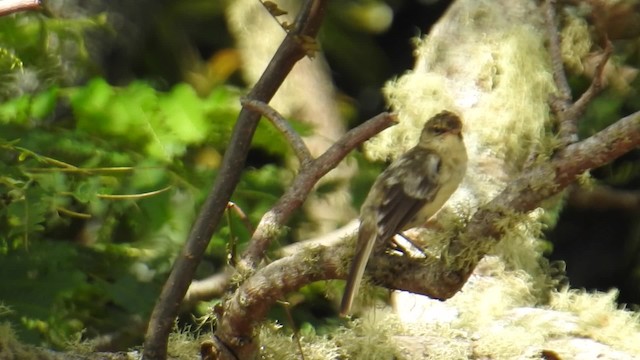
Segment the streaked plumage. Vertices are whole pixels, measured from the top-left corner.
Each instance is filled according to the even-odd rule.
[[[361,209],[359,230],[355,256],[352,263],[341,305],[341,315],[348,315],[360,284],[367,263],[374,246],[386,244],[394,235],[404,230],[423,224],[438,211],[456,189],[464,176],[466,170],[467,156],[461,133],[462,123],[458,116],[448,111],[443,111],[427,121],[422,131],[418,144],[400,157],[378,176]]]

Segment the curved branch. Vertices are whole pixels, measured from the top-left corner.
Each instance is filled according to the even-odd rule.
[[[355,128],[349,131],[339,140],[330,147],[326,152],[316,159],[301,166],[299,173],[287,191],[278,201],[262,218],[251,238],[249,245],[238,265],[238,270],[242,272],[249,272],[254,270],[259,262],[263,257],[269,245],[274,238],[274,232],[286,223],[290,217],[302,204],[319,179],[332,169],[353,149],[371,137],[395,123],[395,115],[388,113],[381,113]]]
[[[41,0],[5,0],[0,2],[0,16],[5,16],[20,11],[37,9],[41,7]]]
[[[183,310],[192,308],[198,301],[207,301],[223,296],[229,284],[229,280],[232,275],[232,271],[224,271],[200,280],[194,280],[191,284],[183,300],[182,307]],[[345,238],[352,236],[356,233],[359,225],[358,219],[354,219],[344,226],[336,230],[318,237],[297,242],[287,245],[277,251],[276,255],[280,258],[292,256],[308,249],[320,246],[333,247],[343,242]]]
[[[148,360],[162,360],[166,358],[168,337],[183,298],[212,235],[220,220],[240,177],[260,115],[247,109],[242,109],[233,130],[229,147],[225,154],[220,171],[201,209],[185,244],[162,290],[156,305],[153,310],[145,337],[143,357]],[[260,78],[246,98],[268,102],[273,96],[297,61],[303,58],[309,52],[299,38],[315,38],[323,18],[326,0],[307,0],[296,18],[294,29],[288,33]]]
[[[564,189],[585,171],[605,164],[640,145],[640,112],[622,119],[593,136],[570,146],[556,155],[549,163],[538,165],[524,172],[490,203],[480,208],[456,239],[452,239],[447,256],[437,259],[429,257],[423,258],[377,254],[371,258],[367,271],[373,282],[391,289],[404,290],[438,299],[447,299],[459,291],[465,283],[478,262],[490,247],[480,242],[487,241],[498,242],[504,233],[496,224],[506,211],[527,212],[536,208],[542,201]],[[234,354],[226,358],[244,359],[256,354],[258,344],[253,335],[256,327],[276,300],[281,299],[288,293],[314,281],[346,278],[348,267],[353,250],[350,241],[343,241],[333,247],[321,246],[313,247],[276,261],[259,270],[244,282],[226,303],[215,340],[216,346]],[[459,258],[463,252],[467,261],[471,252],[476,260],[457,263],[447,260]]]
[[[542,201],[558,193],[575,181],[578,176],[591,169],[603,166],[640,145],[640,111],[620,120],[592,136],[582,141],[568,146],[553,157],[549,163],[537,165],[524,172],[513,181],[495,198],[476,212],[462,235],[451,243],[448,257],[454,259],[470,249],[478,249],[478,241],[489,241],[498,242],[503,232],[497,227],[498,221],[504,216],[505,212],[519,212],[524,213],[532,210],[539,206]],[[466,271],[471,272],[477,263],[486,253],[482,251],[477,251],[473,260],[464,267]]]
[[[296,156],[301,164],[307,163],[313,160],[313,158],[309,150],[300,136],[291,126],[284,117],[266,103],[255,100],[247,99],[241,99],[241,105],[252,110],[259,112],[269,120],[277,130],[281,132],[295,152]]]

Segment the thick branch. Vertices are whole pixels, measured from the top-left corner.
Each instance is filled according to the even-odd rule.
[[[404,256],[380,255],[372,257],[367,270],[370,277],[375,283],[391,289],[404,290],[438,299],[448,299],[460,290],[481,258],[486,254],[487,246],[480,241],[498,242],[504,233],[495,225],[504,215],[505,211],[527,212],[534,209],[544,200],[565,188],[585,171],[605,164],[640,145],[640,112],[623,119],[584,141],[569,146],[548,163],[539,165],[524,172],[491,202],[478,210],[460,236],[452,241],[448,255],[440,259],[428,258],[412,258]],[[218,347],[225,346],[230,349],[240,358],[253,354],[257,346],[253,337],[255,326],[262,320],[273,303],[290,292],[313,281],[345,278],[352,251],[351,243],[345,241],[332,247],[321,246],[310,248],[272,263],[257,272],[246,281],[226,304],[217,337]],[[462,263],[448,262],[464,253],[468,261],[470,252],[476,256],[476,260]]]
[[[499,241],[503,233],[496,225],[506,212],[518,212],[525,213],[538,207],[543,200],[558,193],[575,181],[577,177],[586,171],[606,164],[640,145],[640,111],[617,121],[612,125],[592,136],[578,143],[574,143],[558,153],[551,159],[550,163],[538,165],[524,172],[519,176],[496,198],[476,212],[461,237],[452,241],[449,251],[449,257],[454,259],[462,254],[479,246],[473,242],[489,240],[493,242]],[[484,252],[475,252],[475,259],[466,266],[466,271],[470,272],[485,254]]]
[[[40,0],[4,0],[0,2],[0,16],[5,16],[10,14],[16,12],[27,10],[37,9],[40,8],[41,4]]]
[[[260,115],[244,108],[240,113],[232,134],[229,147],[226,151],[220,171],[207,198],[204,203],[185,245],[177,258],[172,271],[163,288],[157,303],[152,313],[145,338],[143,357],[148,360],[162,360],[166,358],[168,336],[184,296],[213,233],[239,180]],[[307,54],[300,41],[301,37],[315,38],[323,18],[326,0],[310,0],[305,3],[296,20],[294,29],[286,36],[262,75],[247,97],[265,102],[270,100],[284,80],[296,62]]]
[[[219,298],[223,296],[229,284],[229,280],[232,275],[230,271],[225,271],[211,276],[201,280],[194,280],[191,284],[183,300],[182,309],[191,309],[198,301],[208,301],[215,298]],[[277,253],[278,257],[284,257],[291,256],[315,247],[322,246],[330,247],[335,246],[343,242],[345,238],[351,236],[357,232],[359,221],[356,218],[344,226],[331,232],[318,237],[290,244],[279,249]]]

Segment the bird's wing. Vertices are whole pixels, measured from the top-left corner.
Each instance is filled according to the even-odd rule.
[[[345,316],[349,312],[359,287],[369,258],[375,244],[386,242],[405,227],[425,204],[433,201],[440,185],[440,157],[432,151],[420,148],[413,148],[389,166],[377,179],[368,197],[367,202],[372,201],[369,205],[376,209],[373,218],[361,216],[361,222],[357,240],[355,256],[352,262],[341,304],[341,315]],[[375,199],[379,197],[383,199],[379,202]]]
[[[377,215],[378,237],[386,241],[410,225],[414,217],[422,207],[434,200],[441,183],[440,174],[441,159],[439,155],[426,149],[414,148],[396,161],[384,172],[389,174],[384,181],[385,185],[382,190],[382,200]]]

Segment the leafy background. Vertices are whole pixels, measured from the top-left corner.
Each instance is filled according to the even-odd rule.
[[[226,2],[203,0],[177,1],[56,1],[49,1],[45,10],[0,18],[0,304],[9,311],[0,311],[0,319],[11,323],[22,341],[61,348],[80,338],[116,337],[103,346],[110,351],[140,344],[145,323],[174,258],[215,175],[239,109],[239,97],[248,89],[239,77],[239,61],[223,18]],[[448,1],[352,0],[331,3],[321,40],[338,89],[346,121],[352,127],[385,108],[380,89],[386,80],[412,67],[411,38],[425,32],[447,7]],[[573,209],[569,206],[561,213],[556,227],[548,230],[552,258],[566,260],[572,285],[593,288],[620,287],[622,302],[640,303],[640,230],[639,211]],[[259,127],[242,180],[233,197],[254,225],[282,193],[292,172],[284,165],[290,151],[277,132],[263,122]],[[609,90],[590,107],[581,131],[584,137],[639,107],[638,80],[633,80],[626,91]],[[301,289],[294,313],[298,325],[320,331],[335,321],[335,312],[325,295],[338,285],[320,282]],[[204,277],[222,268],[228,260],[230,239],[242,246],[250,234],[237,217],[229,215],[213,238],[197,276]],[[621,189],[638,189],[640,183],[639,151],[593,173],[599,182]],[[359,171],[353,179],[354,207],[358,207],[382,165],[371,164],[355,153]],[[621,63],[634,69],[640,62],[637,39],[627,39],[619,47]],[[373,9],[390,11],[394,22],[382,29],[362,15]],[[207,315],[207,303],[182,316],[180,326],[195,325],[194,317]],[[570,79],[577,92],[585,89],[589,79],[577,73]],[[278,307],[271,315],[286,324],[284,310]],[[296,241],[292,232],[285,235],[280,244]],[[294,229],[303,219],[301,214],[289,225]]]

